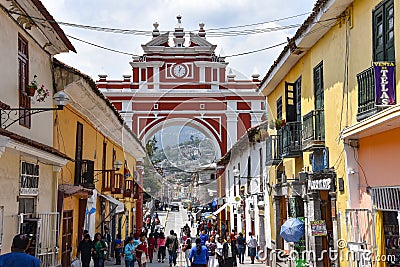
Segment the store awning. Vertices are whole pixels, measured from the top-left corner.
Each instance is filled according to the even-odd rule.
[[[124,212],[124,203],[123,203],[112,197],[108,195],[99,194],[99,196],[103,197],[104,198],[110,202],[116,205],[117,206],[115,210],[116,213],[120,213]]]
[[[217,215],[228,206],[228,203],[226,203],[223,205],[218,209],[214,212],[213,211],[213,215]]]
[[[58,189],[66,195],[73,195],[77,194],[86,195],[92,195],[93,193],[94,192],[90,189],[85,188],[81,186],[78,186],[66,184],[62,184],[58,186]]]

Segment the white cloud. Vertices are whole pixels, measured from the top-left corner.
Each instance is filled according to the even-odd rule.
[[[310,12],[315,0],[289,0],[284,2],[275,0],[257,0],[253,1],[243,0],[236,0],[232,1],[224,0],[217,1],[213,0],[192,1],[182,0],[169,1],[165,0],[141,1],[122,0],[118,1],[96,0],[83,1],[75,0],[41,0],[56,20],[81,24],[114,28],[133,29],[151,31],[153,28],[152,24],[156,21],[160,24],[159,29],[163,31],[172,31],[177,22],[175,17],[179,14],[183,15],[182,24],[186,31],[197,30],[199,21],[206,24],[205,29],[232,26],[272,20],[289,16]],[[132,57],[114,53],[90,46],[71,39],[71,41],[77,50],[77,54],[71,53],[56,56],[62,61],[97,79],[97,75],[106,72],[110,78],[121,79],[123,74],[131,73],[129,62]],[[295,29],[238,37],[206,37],[209,41],[223,48],[225,55],[230,55],[259,49],[285,41],[287,37],[293,36]],[[141,44],[148,42],[152,37],[97,32],[61,26],[66,34],[113,49],[136,54],[142,54]],[[251,75],[255,66],[263,76],[284,47],[279,47],[254,54],[237,57],[228,58],[229,67],[242,73],[247,77]],[[303,22],[306,16],[294,19],[261,25],[257,27],[279,26]],[[216,52],[221,51],[218,47]]]

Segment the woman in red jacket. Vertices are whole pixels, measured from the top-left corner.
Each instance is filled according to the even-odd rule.
[[[137,246],[135,250],[136,252],[136,260],[138,261],[139,267],[145,267],[147,262],[148,252],[148,246],[146,240],[146,236],[143,232],[140,236],[140,241],[141,243]]]
[[[149,259],[150,263],[152,263],[154,250],[156,246],[156,238],[155,240],[154,235],[152,232],[149,236],[148,243],[148,251]]]

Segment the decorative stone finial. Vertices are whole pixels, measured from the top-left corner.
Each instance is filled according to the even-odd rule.
[[[156,37],[160,35],[160,33],[158,29],[159,25],[158,22],[154,22],[156,23],[153,23],[154,28],[152,34],[153,37]]]
[[[198,36],[199,35],[201,37],[205,38],[206,33],[205,32],[204,28],[205,24],[203,22],[199,23],[199,27],[200,27]]]
[[[180,26],[181,25],[181,21],[182,17],[183,16],[179,15],[176,17],[178,21],[178,25]]]
[[[177,16],[178,23],[177,27],[176,27],[174,32],[174,36],[173,40],[174,40],[175,47],[183,47],[184,42],[185,40],[184,38],[185,34],[184,30],[181,26],[181,22],[182,16],[180,15]]]

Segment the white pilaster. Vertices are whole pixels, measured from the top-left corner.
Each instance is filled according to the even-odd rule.
[[[153,75],[154,89],[157,90],[159,89],[160,77],[160,68],[158,66],[154,66],[156,67],[153,67]]]
[[[261,123],[262,121],[262,117],[263,113],[261,112],[256,112],[258,113],[252,112],[251,115],[251,127],[252,127]]]
[[[203,82],[205,82],[205,66],[203,65],[202,64],[199,68],[199,82],[205,83]]]
[[[238,118],[238,114],[235,112],[228,112],[226,113],[227,121],[227,148],[228,150],[232,148],[233,144],[235,144],[237,140],[237,130]]]

